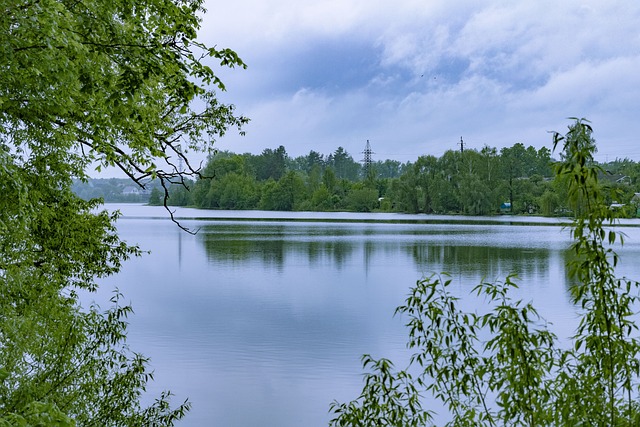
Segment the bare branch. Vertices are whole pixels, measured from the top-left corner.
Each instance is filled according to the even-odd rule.
[[[165,179],[160,175],[160,181],[162,188],[163,186],[164,192],[163,205],[165,209],[169,214],[171,219],[179,228],[188,233],[192,235],[196,235],[200,229],[193,231],[188,228],[184,226],[176,219],[174,215],[175,211],[171,210],[168,204],[169,194],[169,190],[166,184]]]

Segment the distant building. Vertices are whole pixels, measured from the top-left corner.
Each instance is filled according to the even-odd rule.
[[[136,187],[132,186],[127,186],[123,188],[122,193],[124,195],[140,195],[141,193],[140,189]]]
[[[631,177],[621,174],[615,174],[607,170],[599,174],[599,179],[612,183],[624,184],[631,185]]]

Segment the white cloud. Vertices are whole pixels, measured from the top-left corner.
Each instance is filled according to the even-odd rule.
[[[353,154],[359,152],[368,138],[378,153],[410,154],[413,161],[415,154],[439,154],[453,148],[461,135],[472,144],[506,145],[518,141],[539,146],[550,142],[546,130],[563,130],[568,116],[587,116],[605,141],[617,141],[616,146],[601,147],[600,152],[609,152],[612,157],[640,153],[633,142],[640,131],[637,121],[640,90],[640,31],[640,3],[627,1],[571,0],[514,1],[378,0],[272,1],[238,0],[210,6],[202,33],[208,43],[232,47],[250,64],[249,70],[222,73],[230,92],[224,96],[252,119],[247,137],[226,139],[221,143],[234,151],[258,151],[283,144],[292,155],[305,154],[311,149],[328,154],[340,144]],[[333,68],[309,70],[307,62],[329,54],[312,49],[344,49],[338,54],[351,55],[358,46],[369,46],[373,56],[364,66],[352,60],[348,67],[377,67],[373,70],[334,69],[344,58],[337,56],[330,66],[316,60],[313,66]],[[335,78],[345,71],[356,77],[312,85],[300,76],[312,71]]]

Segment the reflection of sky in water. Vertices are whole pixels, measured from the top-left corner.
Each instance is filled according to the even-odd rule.
[[[555,324],[560,336],[570,335],[573,325],[573,309],[568,303],[564,265],[569,236],[560,226],[437,224],[296,223],[243,221],[184,221],[184,225],[201,229],[195,237],[181,232],[167,220],[121,219],[119,229],[126,239],[153,253],[128,263],[120,276],[110,279],[96,299],[105,301],[110,289],[117,285],[137,312],[131,319],[130,347],[151,357],[157,380],[150,389],[155,393],[169,387],[181,400],[188,395],[195,406],[182,426],[211,425],[327,425],[329,404],[333,399],[344,400],[355,398],[361,389],[360,356],[364,353],[406,362],[406,332],[401,318],[393,317],[394,308],[402,303],[410,287],[424,274],[445,271],[450,272],[454,291],[464,296],[483,279],[502,278],[510,272],[518,272],[520,288],[515,295],[534,302],[542,315]],[[624,274],[639,276],[635,262],[624,263],[626,258],[636,259],[640,251],[640,229],[628,228],[628,242],[621,254]],[[485,302],[466,297],[460,303],[466,310],[482,309]]]

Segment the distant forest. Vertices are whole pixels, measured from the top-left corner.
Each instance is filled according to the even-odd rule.
[[[513,147],[454,150],[447,151],[441,157],[421,156],[414,162],[403,163],[394,160],[356,161],[342,146],[327,156],[312,150],[305,156],[290,157],[283,146],[273,149],[266,149],[259,155],[222,151],[210,157],[202,171],[202,180],[187,182],[188,188],[178,185],[170,186],[168,204],[176,206],[188,206],[210,209],[251,209],[293,211],[327,211],[388,212],[481,215],[504,213],[555,216],[572,215],[571,207],[567,205],[566,185],[560,180],[554,180],[553,159],[548,148],[537,149],[517,142]],[[608,201],[613,208],[622,210],[625,216],[637,217],[640,187],[640,164],[628,159],[618,159],[601,165],[600,183],[617,189],[616,198]],[[102,197],[107,202],[141,202],[157,205],[163,204],[163,191],[158,182],[149,182],[144,190],[134,186],[127,179],[93,179],[86,183],[76,183],[74,190],[83,198]]]
[[[480,150],[447,151],[439,158],[431,155],[421,156],[414,162],[403,163],[393,160],[372,161],[368,164],[357,161],[341,146],[328,156],[312,150],[306,155],[293,158],[287,155],[285,148],[265,149],[260,155],[220,152],[209,158],[202,172],[206,178],[190,183],[189,191],[178,185],[170,189],[169,204],[212,209],[251,209],[297,211],[324,211],[389,212],[486,215],[501,213],[530,214],[549,216],[571,215],[571,207],[567,205],[566,185],[560,180],[554,180],[553,160],[549,148],[525,147],[521,142],[509,147],[497,149],[486,146]],[[640,165],[632,160],[624,159],[602,164],[601,184],[617,189],[616,200],[608,200],[613,208],[622,209],[626,216],[636,216],[637,211],[635,193],[640,191]],[[159,192],[152,198],[151,203],[160,204]]]

